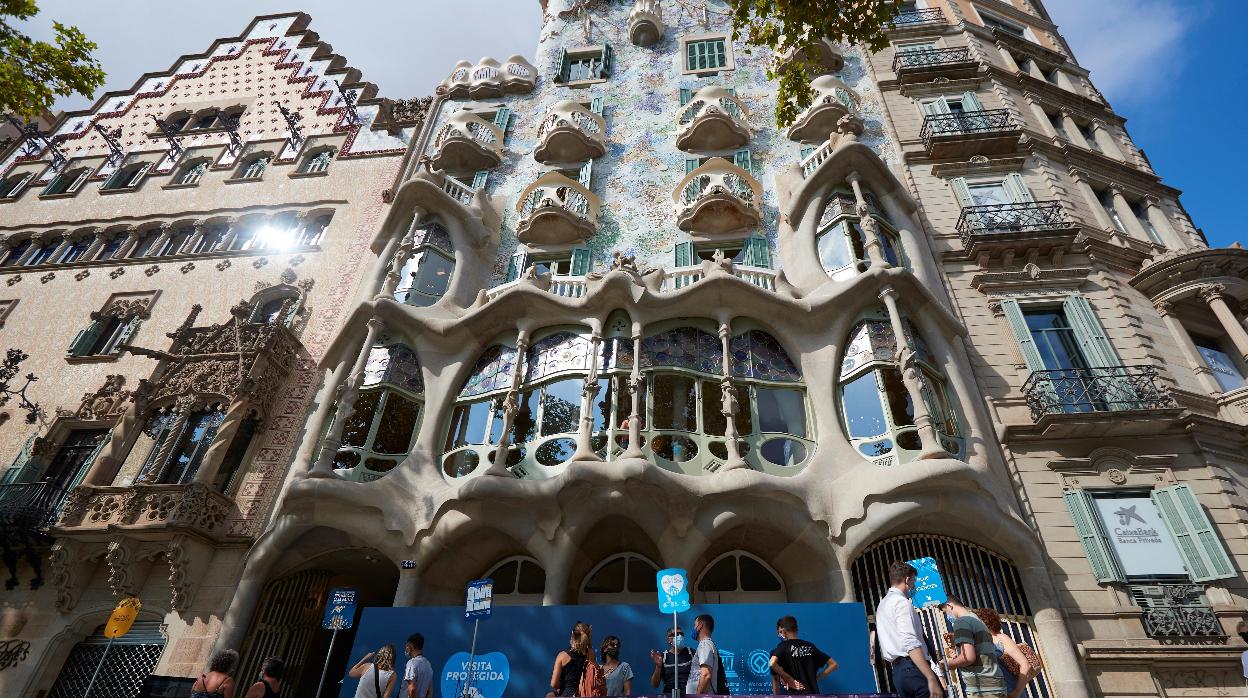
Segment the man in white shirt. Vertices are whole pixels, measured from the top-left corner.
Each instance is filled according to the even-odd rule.
[[[913,566],[901,561],[890,564],[889,573],[890,589],[880,602],[876,610],[876,634],[881,655],[889,666],[894,690],[903,698],[941,698],[943,694],[940,682],[931,668],[918,615],[911,601],[915,589],[917,572]]]
[[[414,633],[408,639],[406,645],[406,651],[409,658],[405,668],[403,684],[404,688],[399,698],[432,698],[433,671],[430,663],[423,655],[423,649],[424,639],[422,634]]]
[[[708,614],[702,614],[695,618],[693,629],[696,646],[692,670],[686,684],[687,695],[720,694],[725,688],[716,685],[719,668],[719,655],[712,637],[714,629],[714,618]]]

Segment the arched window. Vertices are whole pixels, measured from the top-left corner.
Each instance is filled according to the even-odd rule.
[[[164,121],[171,131],[178,132],[187,128],[191,121],[192,115],[186,111],[173,113]]]
[[[418,359],[414,351],[405,345],[384,340],[373,347],[366,364],[364,380],[354,406],[354,411],[343,425],[341,446],[334,458],[335,471],[344,478],[362,482],[377,480],[407,457],[420,424],[423,408],[423,377]]]
[[[76,193],[90,176],[91,168],[81,167],[72,170],[68,170],[55,176],[42,192],[42,196],[51,196]]]
[[[207,227],[196,242],[191,252],[196,253],[212,252],[219,245],[225,233],[228,229],[228,225],[224,224],[215,224]]]
[[[333,159],[336,151],[332,148],[323,148],[308,155],[304,160],[299,171],[303,174],[315,174],[325,172],[328,168]]]
[[[702,603],[779,603],[788,602],[785,587],[778,574],[768,565],[749,553],[741,551],[734,551],[719,556],[704,568],[695,586]]]
[[[192,119],[188,119],[190,125],[188,130],[204,130],[214,128],[220,125],[218,119],[216,108],[202,111],[196,115]]]
[[[833,279],[839,280],[851,278],[867,268],[870,264],[866,250],[866,239],[856,207],[856,200],[853,194],[845,191],[835,191],[829,197],[824,208],[816,234],[816,248],[822,266]],[[869,192],[864,191],[863,196],[867,203],[868,212],[875,221],[883,256],[892,266],[909,266],[895,229],[882,213],[876,197]]]
[[[21,259],[30,249],[33,243],[32,239],[28,237],[14,244],[2,262],[0,262],[0,266],[6,267],[16,265]]]
[[[494,604],[503,606],[518,605],[538,605],[542,603],[546,582],[546,574],[539,562],[528,556],[517,556],[507,558],[497,563],[481,577],[494,580],[493,595]]]
[[[892,465],[910,460],[922,449],[910,394],[905,385],[898,362],[896,338],[890,320],[880,311],[873,316],[863,319],[854,326],[848,339],[839,378],[842,415],[851,442],[862,455],[882,465]],[[943,446],[954,455],[960,454],[962,447],[957,417],[947,394],[946,381],[931,352],[908,320],[903,318],[907,342],[916,355],[925,401]]]
[[[332,214],[325,214],[316,217],[306,224],[299,230],[296,242],[298,246],[310,246],[319,244],[325,230],[332,220]]]
[[[38,246],[34,252],[26,261],[25,266],[36,266],[47,262],[55,250],[58,245],[54,240],[52,241],[36,243]]]
[[[257,179],[261,178],[271,160],[271,156],[267,154],[253,156],[253,157],[247,160],[239,176],[240,179]]]
[[[398,286],[393,294],[396,300],[417,306],[426,306],[434,304],[445,294],[453,274],[455,265],[454,248],[448,233],[437,221],[423,224],[415,231],[413,253],[403,268]]]
[[[176,184],[183,185],[193,185],[199,183],[204,173],[207,171],[209,162],[207,159],[200,159],[192,162],[183,167],[176,180]]]
[[[298,297],[293,293],[285,293],[270,298],[256,305],[250,321],[257,324],[289,324],[297,310]],[[289,302],[290,310],[283,314],[283,310]]]
[[[85,236],[72,241],[70,245],[66,248],[56,263],[65,264],[74,262],[81,258],[84,253],[89,249],[93,242],[94,238],[90,236]]]
[[[660,568],[648,559],[635,553],[620,553],[607,558],[591,569],[581,584],[578,603],[587,604],[639,604],[652,602],[657,590],[656,575]]]
[[[185,484],[193,479],[224,418],[224,412],[219,406],[190,413],[183,421],[175,411],[158,412],[150,418],[145,432],[154,442],[136,479],[158,484]],[[166,443],[172,439],[173,449],[165,449]]]

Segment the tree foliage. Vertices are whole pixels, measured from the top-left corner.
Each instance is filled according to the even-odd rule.
[[[885,32],[897,7],[898,0],[727,0],[732,15],[734,40],[744,39],[748,44],[768,49],[777,57],[792,56],[785,64],[773,59],[768,68],[768,78],[779,82],[775,117],[777,125],[783,127],[793,122],[799,113],[810,105],[813,97],[809,62],[799,59],[806,55],[812,62],[818,55],[818,43],[824,39],[861,44],[872,51],[884,48],[888,43]]]
[[[56,97],[78,93],[90,98],[104,82],[105,74],[99,63],[91,54],[98,47],[77,28],[54,22],[55,43],[35,40],[24,34],[15,26],[16,22],[30,19],[38,13],[36,0],[0,0],[0,112],[8,112],[32,121],[50,108]]]

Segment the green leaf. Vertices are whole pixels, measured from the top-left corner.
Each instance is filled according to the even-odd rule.
[[[105,73],[92,54],[98,47],[77,28],[53,22],[54,42],[37,41],[22,33],[14,25],[16,20],[27,20],[39,13],[35,0],[0,0],[0,112],[10,112],[26,120],[34,120],[50,109],[57,98],[77,93],[90,98],[104,84]]]

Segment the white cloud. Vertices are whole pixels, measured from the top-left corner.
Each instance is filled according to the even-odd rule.
[[[1091,71],[1094,84],[1113,101],[1145,101],[1158,94],[1155,86],[1158,80],[1174,74],[1180,66],[1184,56],[1180,43],[1187,31],[1204,13],[1200,2],[1179,3],[1175,0],[1046,0],[1045,6],[1071,47],[1080,64]],[[1142,95],[1139,90],[1149,91]]]

